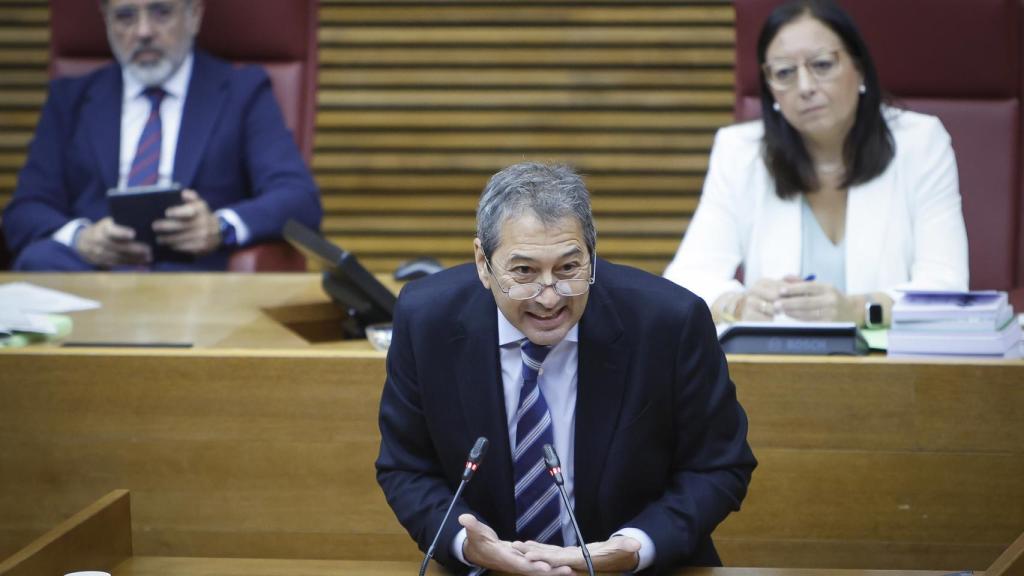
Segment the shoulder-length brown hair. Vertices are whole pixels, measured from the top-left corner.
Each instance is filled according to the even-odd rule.
[[[831,0],[795,0],[779,7],[770,14],[760,32],[757,49],[758,64],[763,68],[768,46],[783,26],[804,15],[809,15],[827,26],[842,40],[845,49],[855,62],[862,75],[866,91],[859,99],[854,123],[844,142],[843,155],[847,169],[841,186],[846,187],[867,182],[882,174],[894,156],[895,144],[882,112],[883,96],[874,64],[867,47],[850,16]],[[800,135],[773,107],[774,99],[762,73],[760,79],[762,116],[764,124],[763,156],[768,170],[775,182],[777,195],[784,199],[817,189],[819,184],[812,160]]]

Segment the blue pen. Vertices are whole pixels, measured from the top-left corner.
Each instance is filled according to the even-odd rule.
[[[813,281],[816,279],[816,275],[812,273],[805,276],[803,280],[806,282]]]

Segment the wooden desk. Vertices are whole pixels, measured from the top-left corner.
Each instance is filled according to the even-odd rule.
[[[106,491],[127,486],[135,499],[135,552],[149,556],[211,556],[415,560],[419,553],[391,514],[375,481],[373,465],[378,450],[377,407],[385,373],[383,355],[362,342],[309,343],[262,312],[325,302],[314,275],[192,275],[152,277],[68,275],[31,277],[35,282],[106,300],[108,310],[76,315],[76,338],[114,338],[89,318],[140,305],[151,315],[145,323],[109,318],[140,330],[140,337],[192,337],[198,346],[190,350],[30,348],[0,352],[0,556],[10,553]],[[742,510],[717,529],[715,540],[727,565],[862,568],[983,569],[1024,527],[1024,361],[962,360],[935,363],[888,358],[730,357],[731,374],[750,419],[750,441],[760,462]],[[223,306],[236,306],[236,315],[216,312]],[[156,292],[144,298],[133,287]]]
[[[133,551],[130,494],[125,490],[116,490],[101,498],[48,532],[6,560],[0,559],[0,576],[59,576],[71,570],[105,570],[116,576],[278,576],[282,574],[310,576],[406,576],[418,573],[419,561],[371,561],[235,558],[158,557],[136,555]],[[916,571],[877,571],[810,569],[751,569],[698,568],[679,570],[675,576],[949,576],[942,572]],[[449,572],[432,562],[427,573],[431,576],[443,576]]]
[[[341,312],[320,289],[320,275],[313,273],[246,274],[26,274],[0,273],[0,283],[24,281],[103,302],[100,309],[71,313],[75,326],[68,342],[103,344],[121,342],[139,345],[148,344],[187,343],[202,349],[373,350],[365,340],[343,341],[340,326]],[[380,278],[394,290],[398,285],[384,277]]]

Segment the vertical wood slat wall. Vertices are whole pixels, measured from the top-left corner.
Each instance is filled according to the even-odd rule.
[[[432,255],[449,264],[470,260],[476,200],[489,175],[508,164],[527,159],[570,163],[588,176],[599,232],[599,253],[611,259],[660,273],[671,257],[696,206],[714,130],[732,120],[733,10],[729,0],[563,1],[458,0],[378,1],[325,0],[321,2],[319,107],[313,169],[324,199],[324,232],[376,271],[387,271],[409,256]],[[46,1],[0,0],[0,206],[8,201],[45,96],[48,35],[48,7]]]

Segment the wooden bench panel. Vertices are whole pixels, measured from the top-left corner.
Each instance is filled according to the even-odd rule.
[[[374,479],[373,464],[378,449],[377,404],[384,377],[384,358],[378,353],[336,355],[275,352],[117,351],[77,354],[59,351],[0,355],[0,388],[0,468],[19,472],[0,476],[0,555],[41,533],[114,485],[131,488],[137,554],[346,558],[351,559],[416,558],[415,548],[388,509]],[[879,358],[779,358],[732,356],[729,367],[750,421],[750,441],[760,463],[743,506],[715,534],[726,564],[880,568],[984,569],[1019,532],[1024,513],[1022,433],[1017,416],[1024,401],[1020,362],[960,361],[939,365]]]

